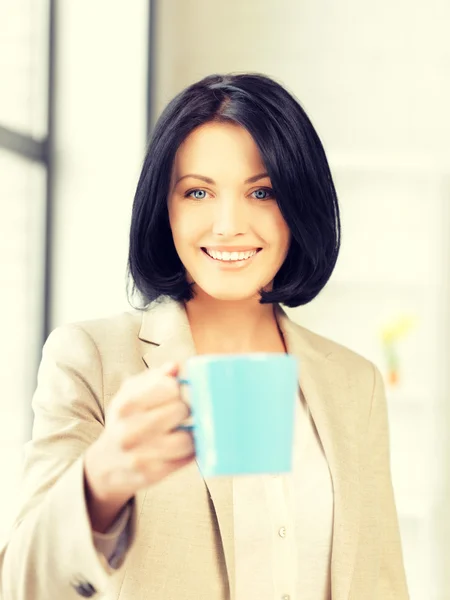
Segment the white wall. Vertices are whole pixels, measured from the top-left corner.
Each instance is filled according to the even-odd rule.
[[[78,2],[58,2],[58,49],[56,102],[55,227],[53,260],[52,327],[66,322],[95,317],[126,309],[125,278],[130,211],[146,140],[146,113],[148,1],[136,0],[130,3],[121,2],[78,0]]]
[[[158,29],[158,111],[171,96],[187,84],[211,72],[255,70],[272,75],[286,84],[299,98],[315,123],[331,157],[357,159],[375,156],[377,160],[410,160],[418,163],[434,161],[449,163],[450,155],[446,152],[450,129],[447,111],[450,104],[448,24],[450,20],[450,5],[446,0],[381,2],[375,3],[361,0],[300,2],[289,0],[233,0],[217,3],[206,0],[167,0],[159,3]]]

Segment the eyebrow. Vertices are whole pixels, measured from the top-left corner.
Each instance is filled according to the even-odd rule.
[[[215,184],[216,182],[212,179],[208,177],[197,174],[186,174],[178,179],[175,184],[176,186],[181,181],[186,178],[193,178],[201,180],[209,184]],[[249,178],[244,181],[245,184],[254,183],[259,180],[270,176],[265,172],[253,176]]]

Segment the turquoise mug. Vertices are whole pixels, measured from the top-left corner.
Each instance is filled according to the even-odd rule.
[[[295,411],[298,391],[298,360],[289,354],[254,353],[233,355],[198,355],[187,360],[186,367],[187,379],[179,379],[180,384],[188,386],[193,425],[183,425],[179,428],[193,431],[197,462],[203,476],[285,473],[292,470],[292,459]]]

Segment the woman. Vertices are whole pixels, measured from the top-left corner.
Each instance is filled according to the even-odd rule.
[[[222,599],[383,600],[408,598],[390,473],[386,404],[380,372],[364,358],[291,322],[278,304],[294,307],[310,302],[326,284],[336,263],[340,234],[339,212],[334,186],[322,145],[305,112],[288,92],[265,76],[245,75],[211,76],[187,88],[168,105],[155,128],[135,195],[130,236],[129,268],[134,287],[144,300],[145,310],[56,329],[45,344],[33,406],[35,413],[33,437],[27,448],[20,512],[9,542],[0,555],[2,599],[7,600],[66,600],[99,595],[120,600],[217,600]],[[190,414],[176,381],[188,357],[194,354],[262,352],[290,352],[301,361],[301,390],[298,401],[293,474],[276,477],[203,479],[196,465],[192,435],[179,427]]]

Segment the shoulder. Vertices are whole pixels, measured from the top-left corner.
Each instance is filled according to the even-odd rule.
[[[127,311],[122,313],[101,318],[69,323],[56,327],[50,334],[45,344],[45,348],[54,348],[65,349],[65,352],[73,352],[82,349],[86,353],[97,353],[101,356],[113,352],[118,353],[125,351],[127,347],[135,346],[138,341],[139,330],[141,325],[142,315],[141,311]]]
[[[102,381],[103,388],[105,397],[112,396],[117,390],[125,379],[141,371],[145,368],[142,357],[145,350],[139,338],[142,316],[141,311],[130,311],[102,318],[82,321],[65,324],[54,329],[48,338],[44,346],[41,367],[41,373],[53,373],[55,368],[71,373],[90,381]]]
[[[375,399],[382,411],[386,409],[385,390],[382,376],[379,370],[373,362],[357,352],[327,337],[318,334],[294,322],[290,327],[293,338],[297,339],[297,346],[300,359],[300,373],[302,373],[302,358],[304,362],[304,376],[308,374],[308,379],[318,389],[322,390],[323,397],[327,399],[328,410],[337,407],[346,414],[346,406],[348,410],[348,419],[353,418],[349,415],[358,415],[358,428],[366,430]]]
[[[336,367],[351,385],[362,384],[372,390],[375,384],[375,379],[380,376],[378,369],[373,362],[359,353],[329,338],[319,334],[291,320],[291,327],[297,338],[302,340],[303,348],[315,362],[323,362],[330,367]]]
[[[77,329],[82,331],[92,339],[95,343],[100,344],[104,341],[109,343],[115,339],[125,339],[129,337],[134,338],[138,336],[143,314],[139,311],[127,311],[121,313],[97,319],[87,320],[73,323],[66,326],[73,329]]]

